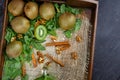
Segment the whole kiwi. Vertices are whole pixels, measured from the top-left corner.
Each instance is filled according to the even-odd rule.
[[[22,50],[22,43],[19,41],[14,41],[10,43],[6,46],[6,54],[7,54],[9,58],[15,58],[19,56],[21,54]]]
[[[16,17],[12,20],[10,24],[11,24],[12,28],[16,33],[20,33],[23,34],[27,32],[30,26],[30,21],[26,18],[22,16],[17,16],[19,17]]]
[[[35,19],[38,15],[38,4],[35,2],[29,2],[25,5],[24,9],[25,15],[30,19]]]
[[[55,13],[55,9],[53,4],[48,2],[44,2],[44,3],[40,5],[39,12],[40,16],[44,19],[48,20],[54,17]]]
[[[23,13],[24,5],[25,4],[23,0],[11,0],[11,1],[8,5],[8,11],[14,16],[18,16],[22,14]]]
[[[65,14],[64,12],[61,16],[60,14],[59,20],[59,24],[61,28],[65,30],[72,29],[74,27],[76,20],[76,18],[74,14],[67,12]]]

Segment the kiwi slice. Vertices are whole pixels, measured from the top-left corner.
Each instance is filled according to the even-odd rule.
[[[47,35],[47,30],[45,26],[41,25],[39,25],[35,30],[35,34],[34,32],[36,39],[41,40],[41,41],[45,39]]]

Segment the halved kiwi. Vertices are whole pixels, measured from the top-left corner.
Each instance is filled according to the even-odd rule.
[[[34,34],[36,38],[36,39],[41,40],[41,41],[45,39],[47,35],[47,30],[45,26],[41,25],[39,25],[35,30]]]

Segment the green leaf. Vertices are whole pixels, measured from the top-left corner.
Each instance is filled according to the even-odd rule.
[[[57,34],[56,33],[56,29],[58,26],[58,22],[56,21],[58,21],[54,16],[54,18],[48,21],[47,22],[45,26],[46,26],[47,30],[47,32],[48,34],[56,36]]]
[[[56,10],[57,10],[57,13],[61,13],[68,12],[72,13],[76,15],[77,14],[79,14],[84,10],[80,8],[78,9],[79,8],[74,8],[70,6],[63,4],[62,3],[59,7],[59,5],[55,3],[54,5]]]
[[[57,28],[54,26],[54,20],[52,19],[50,20],[48,20],[45,25],[47,29],[48,30],[52,30]]]
[[[56,80],[55,77],[51,75],[47,75],[46,77],[45,75],[45,80]]]
[[[20,61],[19,57],[15,57],[17,58],[13,58],[18,62]]]
[[[41,43],[39,43],[32,41],[31,43],[32,47],[33,47],[38,50],[45,50],[45,48],[42,44],[41,46]]]
[[[30,44],[30,43],[32,39],[32,38],[27,37],[29,36],[24,36],[24,40],[26,44]]]
[[[40,77],[34,80],[44,80],[44,76],[42,76]]]
[[[62,4],[60,7],[60,12],[63,13],[64,13],[66,8],[65,5],[66,4]]]
[[[35,24],[37,20],[35,19],[33,20],[31,20],[30,23],[33,27],[34,25]]]
[[[67,5],[66,10],[66,12],[68,12],[72,13],[76,15],[81,13],[82,11],[82,9],[74,8],[71,7]]]
[[[20,69],[19,72],[17,68],[12,75],[11,78],[14,79],[18,76],[21,75]]]
[[[14,67],[17,68],[21,68],[21,64],[20,61],[18,62],[16,62]]]
[[[24,54],[24,57],[22,58],[25,58],[24,61],[30,62],[32,59],[31,55],[33,54],[31,53],[29,54]],[[24,63],[24,62],[23,61],[23,63]]]
[[[23,56],[21,56],[21,60],[23,60],[23,61],[28,61],[29,62],[31,60],[31,55],[33,51],[33,49],[30,48],[30,45],[27,44],[23,44]],[[25,59],[22,59],[22,57]],[[24,56],[24,57],[23,56]]]
[[[42,40],[32,39],[32,41],[34,41],[36,43],[42,43],[46,41],[47,40],[44,40],[40,41]]]
[[[19,58],[22,64],[24,62],[25,60],[25,59],[22,54],[21,56],[20,54]]]
[[[28,80],[29,76],[28,78],[28,75],[25,75],[24,78],[23,76],[21,80]]]
[[[23,53],[26,54],[27,54],[31,53],[30,49],[30,45],[26,44],[23,44]]]
[[[53,76],[48,74],[47,75],[43,75],[40,77],[34,80],[55,80],[57,79]]]
[[[64,33],[67,38],[71,38],[72,34],[72,31],[71,30],[68,30],[64,31]]]
[[[41,19],[40,15],[38,15],[36,19],[37,20]]]
[[[55,36],[57,36],[57,34],[55,30],[50,30],[52,31],[48,31],[48,34]]]
[[[9,12],[8,11],[9,22],[11,22],[13,20],[14,16]]]
[[[7,27],[6,32],[5,39],[7,42],[7,43],[11,42],[11,38],[15,36],[16,36],[16,34],[11,28]]]
[[[31,20],[30,21],[31,25],[34,25],[35,24],[37,20],[41,19],[42,18],[38,15],[35,19]]]
[[[6,56],[5,55],[5,59],[3,73],[2,80],[13,80],[13,79],[21,74],[21,63],[12,58],[13,59],[11,59]]]
[[[34,30],[34,24],[33,26],[31,22],[31,25],[29,29],[25,34],[25,36],[30,36],[28,37],[33,38],[34,36],[34,32],[33,34]]]
[[[74,30],[77,31],[79,30],[82,22],[81,19],[77,19],[75,25]]]
[[[34,38],[34,31],[35,27],[34,26],[37,20],[41,19],[41,17],[39,16],[33,20],[30,20],[30,26],[29,30],[25,33],[25,36],[28,36],[30,38]]]
[[[60,12],[59,7],[60,6],[56,3],[55,2],[54,6],[57,12]]]
[[[54,19],[54,26],[56,29],[59,28],[59,22],[58,24],[59,16],[62,14],[60,13],[56,13],[56,16],[55,14],[53,21]]]

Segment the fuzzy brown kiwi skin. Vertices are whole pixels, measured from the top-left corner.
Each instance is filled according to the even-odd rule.
[[[72,29],[74,27],[76,20],[76,18],[74,14],[67,12],[65,13],[63,13],[59,18],[59,24],[62,29],[67,30]]]
[[[27,32],[30,26],[30,21],[26,18],[22,16],[17,16],[19,17],[16,17],[12,20],[10,24],[11,24],[12,28],[16,33],[20,33],[23,34]]]
[[[38,15],[38,4],[34,2],[29,2],[25,5],[24,10],[25,14],[28,18],[32,20],[33,19],[35,19]]]
[[[22,47],[23,49],[22,44],[22,42],[18,41],[14,41],[10,43],[6,46],[6,53],[9,58],[15,58],[19,56],[22,52]]]
[[[18,16],[22,14],[23,12],[24,7],[25,3],[23,0],[12,0],[8,5],[8,11],[14,16]]]
[[[49,20],[53,18],[55,14],[55,9],[53,4],[48,2],[44,2],[44,3],[40,5],[39,9],[39,13],[42,18],[46,20]]]

